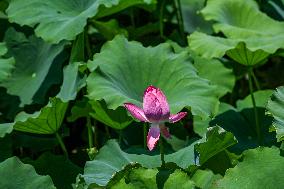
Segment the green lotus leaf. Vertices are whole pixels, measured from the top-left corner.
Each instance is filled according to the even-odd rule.
[[[276,89],[271,98],[268,102],[267,106],[267,110],[271,113],[274,119],[273,124],[274,128],[276,131],[277,140],[279,141],[283,141],[284,139],[284,113],[283,115],[284,109],[284,86],[282,86]]]
[[[11,73],[14,67],[14,62],[15,64],[14,58],[10,57],[12,58],[5,58],[3,57],[7,52],[8,49],[7,48],[5,44],[6,43],[0,42],[0,82],[1,82],[10,76]]]
[[[190,49],[199,55],[205,58],[220,58],[226,55],[230,56],[233,59],[239,63],[249,66],[252,66],[261,62],[267,58],[271,54],[275,53],[278,48],[284,48],[284,35],[280,37],[276,36],[262,37],[262,40],[256,37],[252,37],[245,40],[241,39],[236,39],[217,37],[198,32],[195,32],[188,37],[189,45]]]
[[[93,117],[97,120],[101,122],[110,127],[117,129],[122,129],[128,126],[133,120],[133,119],[128,116],[124,107],[119,107],[115,110],[108,109],[105,103],[106,102],[92,101],[91,101],[89,102],[93,110],[90,114]]]
[[[172,173],[166,181],[164,185],[164,189],[193,189],[195,188],[195,184],[194,183],[186,173],[182,171],[177,169]]]
[[[52,134],[56,132],[61,126],[61,124],[64,118],[68,103],[65,103],[61,101],[61,100],[57,98],[52,98],[54,99],[51,99],[50,103],[44,107],[39,111],[32,114],[29,114],[25,112],[20,112],[16,117],[14,123],[8,123],[0,124],[0,127],[7,128],[14,127],[14,129],[19,131],[40,134]]]
[[[224,189],[228,188],[233,189],[237,189],[242,188],[246,189],[257,188],[279,188],[279,189],[283,187],[284,183],[283,179],[284,175],[283,168],[284,170],[284,158],[280,155],[280,151],[276,148],[259,147],[255,149],[248,150],[243,153],[244,157],[243,161],[239,163],[233,168],[228,169],[224,177],[216,182],[213,188]]]
[[[71,115],[68,116],[67,119],[69,122],[73,122],[79,118],[88,117],[93,110],[89,102],[89,99],[85,97],[81,100],[76,100],[76,101],[74,105],[71,110]]]
[[[141,188],[154,189],[158,189],[156,181],[156,176],[158,172],[158,170],[156,169],[148,169],[141,167],[140,167],[130,171],[130,173],[113,186],[110,188],[117,189],[130,189]],[[124,181],[128,180],[127,181],[127,182]]]
[[[284,28],[284,22],[280,22],[272,19],[265,14],[260,11],[257,4],[254,0],[208,0],[207,5],[201,12],[206,20],[212,20],[217,22],[213,26],[216,33],[221,32],[228,38],[241,38],[246,39],[252,37],[258,37],[278,35],[283,36]]]
[[[63,83],[61,87],[60,91],[57,95],[57,97],[61,99],[63,102],[67,102],[75,99],[77,95],[77,93],[81,88],[85,86],[86,82],[85,84],[86,77],[81,75],[80,76],[79,69],[80,63],[76,62],[77,63],[72,63],[66,66],[63,70],[64,74]]]
[[[197,30],[200,31],[207,33],[212,33],[213,31],[212,26],[212,22],[209,22],[205,20],[204,19],[200,13],[199,11],[203,8],[205,4],[205,0],[180,0],[182,13],[184,22],[184,29],[189,33],[191,33]]]
[[[202,33],[194,32],[189,38],[189,47],[198,54],[208,58],[218,57],[219,58],[225,55],[227,55],[239,63],[250,66],[260,63],[264,60],[271,54],[275,53],[279,49],[284,48],[284,22],[280,22],[272,19],[260,11],[255,1],[251,0],[246,1],[240,0],[209,0],[206,7],[201,11],[206,20],[211,20],[216,22],[213,26],[216,33],[221,32],[228,38],[210,36]]]
[[[21,106],[32,103],[36,94],[39,90],[45,79],[56,57],[63,49],[65,43],[61,43],[57,45],[51,45],[46,43],[42,40],[31,35],[28,39],[23,33],[18,32],[13,29],[9,29],[6,33],[5,40],[10,54],[12,54],[16,61],[15,68],[12,73],[12,75],[3,82],[0,85],[1,86],[6,88],[8,93],[12,95],[16,95],[20,97],[21,102]]]
[[[38,175],[32,166],[27,164],[23,164],[17,157],[12,157],[0,163],[0,188],[15,189],[37,189],[41,188],[50,189],[56,189],[50,177],[48,176],[44,176]]]
[[[72,189],[71,185],[75,180],[76,176],[82,171],[82,168],[74,164],[64,156],[54,155],[50,153],[44,153],[44,154],[34,161],[28,161],[29,164],[33,165],[37,172],[38,173],[42,175],[49,175],[52,179],[56,187],[62,189]]]
[[[227,131],[233,133],[237,140],[239,142],[231,148],[234,152],[239,153],[247,149],[252,148],[259,146],[257,136],[253,106],[252,108],[252,104],[247,104],[247,106],[242,106],[237,109],[228,104],[221,103],[220,108],[221,112],[219,112],[217,116],[208,124],[212,126],[218,125]],[[261,130],[261,138],[264,140],[262,145],[269,146],[273,145],[275,142],[275,133],[269,132],[269,128],[272,123],[272,118],[266,115],[265,114],[265,107],[257,107],[257,109]],[[239,102],[237,103],[244,105],[246,102]],[[260,95],[254,95],[258,97],[265,97]],[[248,99],[248,97],[244,99]],[[256,101],[258,101],[257,97]],[[204,123],[206,127],[206,123]]]
[[[254,94],[254,98],[257,99],[256,102],[256,106],[260,108],[265,108],[269,99],[273,92],[273,90],[260,90],[253,93]],[[248,95],[248,96],[241,100],[239,100],[236,102],[238,111],[241,111],[247,108],[252,108],[253,106],[252,100],[250,95]]]
[[[142,155],[133,154],[129,154],[122,151],[119,146],[115,140],[109,140],[105,146],[101,148],[99,152],[93,161],[88,161],[85,166],[83,177],[87,185],[94,184],[94,183],[101,186],[106,186],[108,183],[116,173],[124,169],[125,166],[137,162],[144,167],[149,168],[161,167],[161,161],[159,155],[152,156],[141,154]],[[194,163],[194,148],[192,143],[191,145],[176,152],[171,154],[165,155],[165,162],[173,162],[182,168],[186,168],[190,165]]]
[[[87,23],[87,19],[94,17],[98,18],[110,15],[125,9],[131,6],[154,6],[157,2],[154,0],[64,0],[58,1],[48,0],[44,1],[38,0],[13,0],[9,3],[9,7],[6,11],[10,22],[14,22],[21,25],[36,26],[35,31],[36,35],[44,39],[46,42],[57,43],[63,40],[73,40],[77,35],[83,31]]]
[[[225,67],[223,63],[216,59],[210,59],[212,60],[202,58],[198,56],[194,56],[194,65],[197,70],[198,70],[198,74],[203,78],[207,79],[213,84],[217,86],[216,91],[219,97],[223,96],[227,93],[232,91],[235,84],[236,79],[234,75],[233,70]]]
[[[199,77],[196,72],[196,70],[188,60],[188,56],[186,52],[178,54],[172,53],[169,44],[164,44],[154,47],[143,47],[140,43],[127,41],[123,36],[118,36],[104,45],[100,53],[95,55],[93,61],[88,62],[88,67],[92,72],[87,79],[88,97],[93,100],[99,100],[104,99],[109,109],[115,109],[127,101],[141,106],[144,91],[149,85],[153,85],[162,89],[167,97],[170,107],[172,113],[176,113],[185,107],[190,107],[193,114],[202,117],[212,116],[215,112],[216,107],[218,103],[217,96],[214,91],[214,87],[209,85],[208,81]]]
[[[206,134],[206,141],[202,143],[196,144],[195,147],[196,150],[199,154],[199,161],[200,165],[203,165],[204,163],[215,155],[219,153],[236,144],[237,140],[235,139],[233,134],[229,132],[227,132],[223,129],[221,127],[215,126],[216,127],[212,127],[208,128],[208,132]]]
[[[198,169],[194,174],[191,179],[195,182],[196,186],[203,189],[211,189],[213,186],[216,180],[218,180],[223,177],[222,176],[218,174],[217,175],[212,172],[213,171],[208,170],[204,170]]]
[[[128,36],[128,31],[125,29],[120,27],[118,21],[114,19],[113,19],[106,22],[99,21],[95,21],[93,22],[94,26],[98,31],[101,34],[108,40],[109,40],[113,39],[116,35],[120,34],[126,36]]]

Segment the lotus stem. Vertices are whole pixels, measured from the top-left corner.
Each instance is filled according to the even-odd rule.
[[[58,133],[57,131],[55,134],[55,135],[62,150],[66,158],[68,158],[68,153],[65,145],[61,137]]]
[[[254,81],[255,85],[257,89],[257,90],[261,90],[260,85],[253,71],[254,70],[251,70],[251,74]]]
[[[161,38],[164,38],[164,21],[163,23],[164,12],[165,0],[162,0],[161,6],[160,9],[159,21],[160,35]]]
[[[160,137],[159,144],[160,148],[160,152],[161,162],[162,162],[161,167],[165,167],[164,151],[163,141],[163,137]]]
[[[183,17],[181,8],[181,4],[180,0],[176,0],[177,2],[177,15],[179,27],[181,36],[184,41],[186,41],[186,38],[184,32],[184,28]]]
[[[87,119],[87,123],[86,124],[88,131],[88,137],[89,147],[90,149],[93,148],[93,134],[91,122],[91,119],[88,115]]]
[[[249,69],[249,74],[248,72],[249,80],[249,85],[250,95],[252,100],[254,112],[255,121],[256,127],[257,137],[259,145],[260,145],[262,140],[261,137],[261,130],[259,122],[258,112],[257,110],[256,103],[253,92],[253,84],[252,82],[253,78],[252,73],[252,69]]]
[[[144,139],[143,137],[144,140],[143,145],[144,149],[147,149],[147,133],[148,127],[147,129],[147,124],[146,121],[143,125],[143,133]]]

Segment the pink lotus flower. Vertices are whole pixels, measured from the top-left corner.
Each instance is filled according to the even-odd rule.
[[[124,103],[125,108],[128,110],[133,117],[141,121],[152,123],[148,133],[147,140],[147,145],[149,150],[152,151],[160,137],[160,132],[165,138],[170,138],[170,134],[167,127],[164,124],[164,122],[168,122],[172,123],[176,122],[180,120],[187,115],[187,112],[181,112],[177,114],[170,114],[170,109],[166,97],[160,89],[153,86],[149,86],[144,92],[143,101],[143,109],[131,103]]]

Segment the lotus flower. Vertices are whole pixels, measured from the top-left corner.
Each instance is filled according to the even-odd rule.
[[[153,86],[149,86],[144,92],[143,101],[143,109],[131,103],[124,103],[125,108],[128,110],[133,117],[143,122],[148,122],[152,124],[148,132],[147,141],[148,150],[152,151],[160,137],[160,132],[165,138],[170,138],[170,134],[167,127],[163,124],[166,122],[174,123],[180,120],[187,115],[187,112],[180,112],[176,114],[170,114],[170,109],[166,97],[160,89]]]

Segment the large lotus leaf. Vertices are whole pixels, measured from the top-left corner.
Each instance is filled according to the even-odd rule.
[[[167,97],[170,107],[172,113],[176,113],[184,107],[190,107],[193,114],[203,117],[210,116],[214,114],[217,103],[217,96],[214,91],[214,87],[210,86],[207,80],[200,78],[197,74],[195,69],[191,63],[187,61],[188,57],[186,52],[178,54],[172,53],[169,44],[164,44],[154,47],[143,47],[140,43],[127,41],[123,36],[118,36],[104,45],[100,53],[94,56],[94,60],[89,62],[88,66],[92,72],[87,79],[88,96],[90,99],[99,100],[104,99],[110,109],[115,109],[127,101],[141,106],[144,91],[149,85],[153,85],[162,89]]]
[[[239,38],[260,37],[270,35],[283,35],[284,29],[284,22],[281,22],[274,20],[266,15],[267,14],[260,12],[257,5],[254,0],[208,0],[207,6],[201,11],[206,20],[213,20],[217,22],[213,27],[216,32],[222,31],[228,38]]]
[[[192,33],[188,38],[189,42],[189,46],[191,50],[205,58],[221,58],[226,54],[239,63],[242,64],[251,66],[261,62],[267,58],[269,54],[274,54],[278,48],[284,48],[284,35],[279,37],[280,36],[263,36],[260,41],[258,37],[253,37],[246,39],[235,39],[218,37],[207,35],[203,33],[197,32]]]
[[[15,68],[11,76],[4,81],[0,85],[6,88],[8,93],[10,94],[19,96],[21,101],[21,106],[28,104],[31,104],[36,93],[40,88],[46,77],[52,65],[55,58],[63,49],[65,43],[61,43],[57,45],[51,45],[46,43],[42,40],[33,36],[26,38],[24,34],[17,32],[13,29],[9,29],[6,34],[5,39],[10,54],[12,54],[16,61]]]
[[[277,140],[280,141],[284,140],[284,100],[284,87],[282,86],[278,88],[277,88],[275,92],[273,94],[271,98],[268,102],[267,106],[267,110],[271,113],[274,118],[273,125],[276,131]]]
[[[3,55],[5,55],[7,53],[7,49],[5,43],[1,42],[0,43],[0,82],[6,79],[11,73],[14,67],[14,58],[10,57],[12,58],[4,58]]]
[[[32,133],[43,134],[52,134],[56,132],[61,126],[61,124],[64,118],[68,103],[63,103],[60,99],[56,98],[52,98],[54,99],[51,99],[50,103],[44,107],[39,111],[32,114],[28,114],[24,112],[20,112],[16,117],[14,123],[8,123],[0,124],[0,128],[3,127],[9,128],[13,126],[15,130]]]
[[[57,156],[50,153],[44,153],[44,154],[40,156],[37,160],[27,162],[32,165],[33,165],[37,172],[38,173],[42,175],[47,175],[51,176],[55,186],[58,188],[63,189],[72,189],[71,184],[74,183],[76,177],[82,170],[83,169],[74,164],[63,156]]]
[[[48,176],[44,176],[38,175],[32,166],[27,164],[23,164],[17,157],[11,157],[0,164],[0,188],[7,189],[37,189],[41,188],[48,189],[56,189],[50,177]]]
[[[236,79],[234,75],[233,70],[225,67],[219,60],[215,59],[210,59],[212,60],[202,58],[198,56],[194,56],[194,65],[198,71],[198,74],[202,77],[209,80],[211,83],[217,86],[216,89],[217,92],[219,97],[221,97],[227,93],[232,91],[235,84]]]
[[[137,162],[144,167],[149,168],[161,167],[161,161],[159,155],[152,156],[141,154],[142,155],[133,154],[129,154],[122,151],[119,146],[114,140],[109,140],[105,146],[101,148],[101,149],[93,161],[88,161],[85,166],[83,177],[88,186],[89,185],[95,183],[101,186],[106,186],[107,184],[116,173],[124,169],[125,166]],[[174,162],[179,166],[186,169],[189,165],[194,164],[194,144],[193,144],[176,152],[171,154],[165,155],[165,162]]]
[[[154,0],[59,0],[61,1],[48,0],[44,1],[40,0],[12,0],[9,5],[8,9],[6,10],[10,22],[15,22],[21,25],[36,26],[35,34],[48,42],[57,43],[64,39],[69,40],[73,40],[77,35],[83,31],[87,23],[87,19],[93,17],[97,17],[97,18],[109,15],[135,5],[147,5],[152,6],[157,2]]]
[[[206,140],[205,142],[196,144],[195,147],[196,150],[199,154],[199,161],[200,165],[203,165],[204,163],[215,155],[223,151],[237,143],[237,140],[235,139],[233,134],[229,132],[227,132],[223,129],[217,126],[215,127],[208,128],[208,132],[206,134]]]
[[[110,127],[117,129],[122,129],[128,126],[133,120],[133,119],[128,116],[124,107],[119,107],[115,110],[108,109],[106,106],[105,102],[93,101],[91,101],[89,102],[93,110],[89,114],[97,120],[101,122]]]
[[[280,155],[280,151],[276,148],[258,147],[258,148],[245,151],[244,153],[244,157],[243,161],[238,164],[233,168],[227,170],[225,176],[214,184],[215,188],[221,189],[226,189],[228,188],[233,189],[237,189],[241,188],[245,189],[258,188],[270,188],[279,189],[283,188],[284,182],[283,177],[284,179],[284,171],[283,173],[284,165],[284,158]]]

